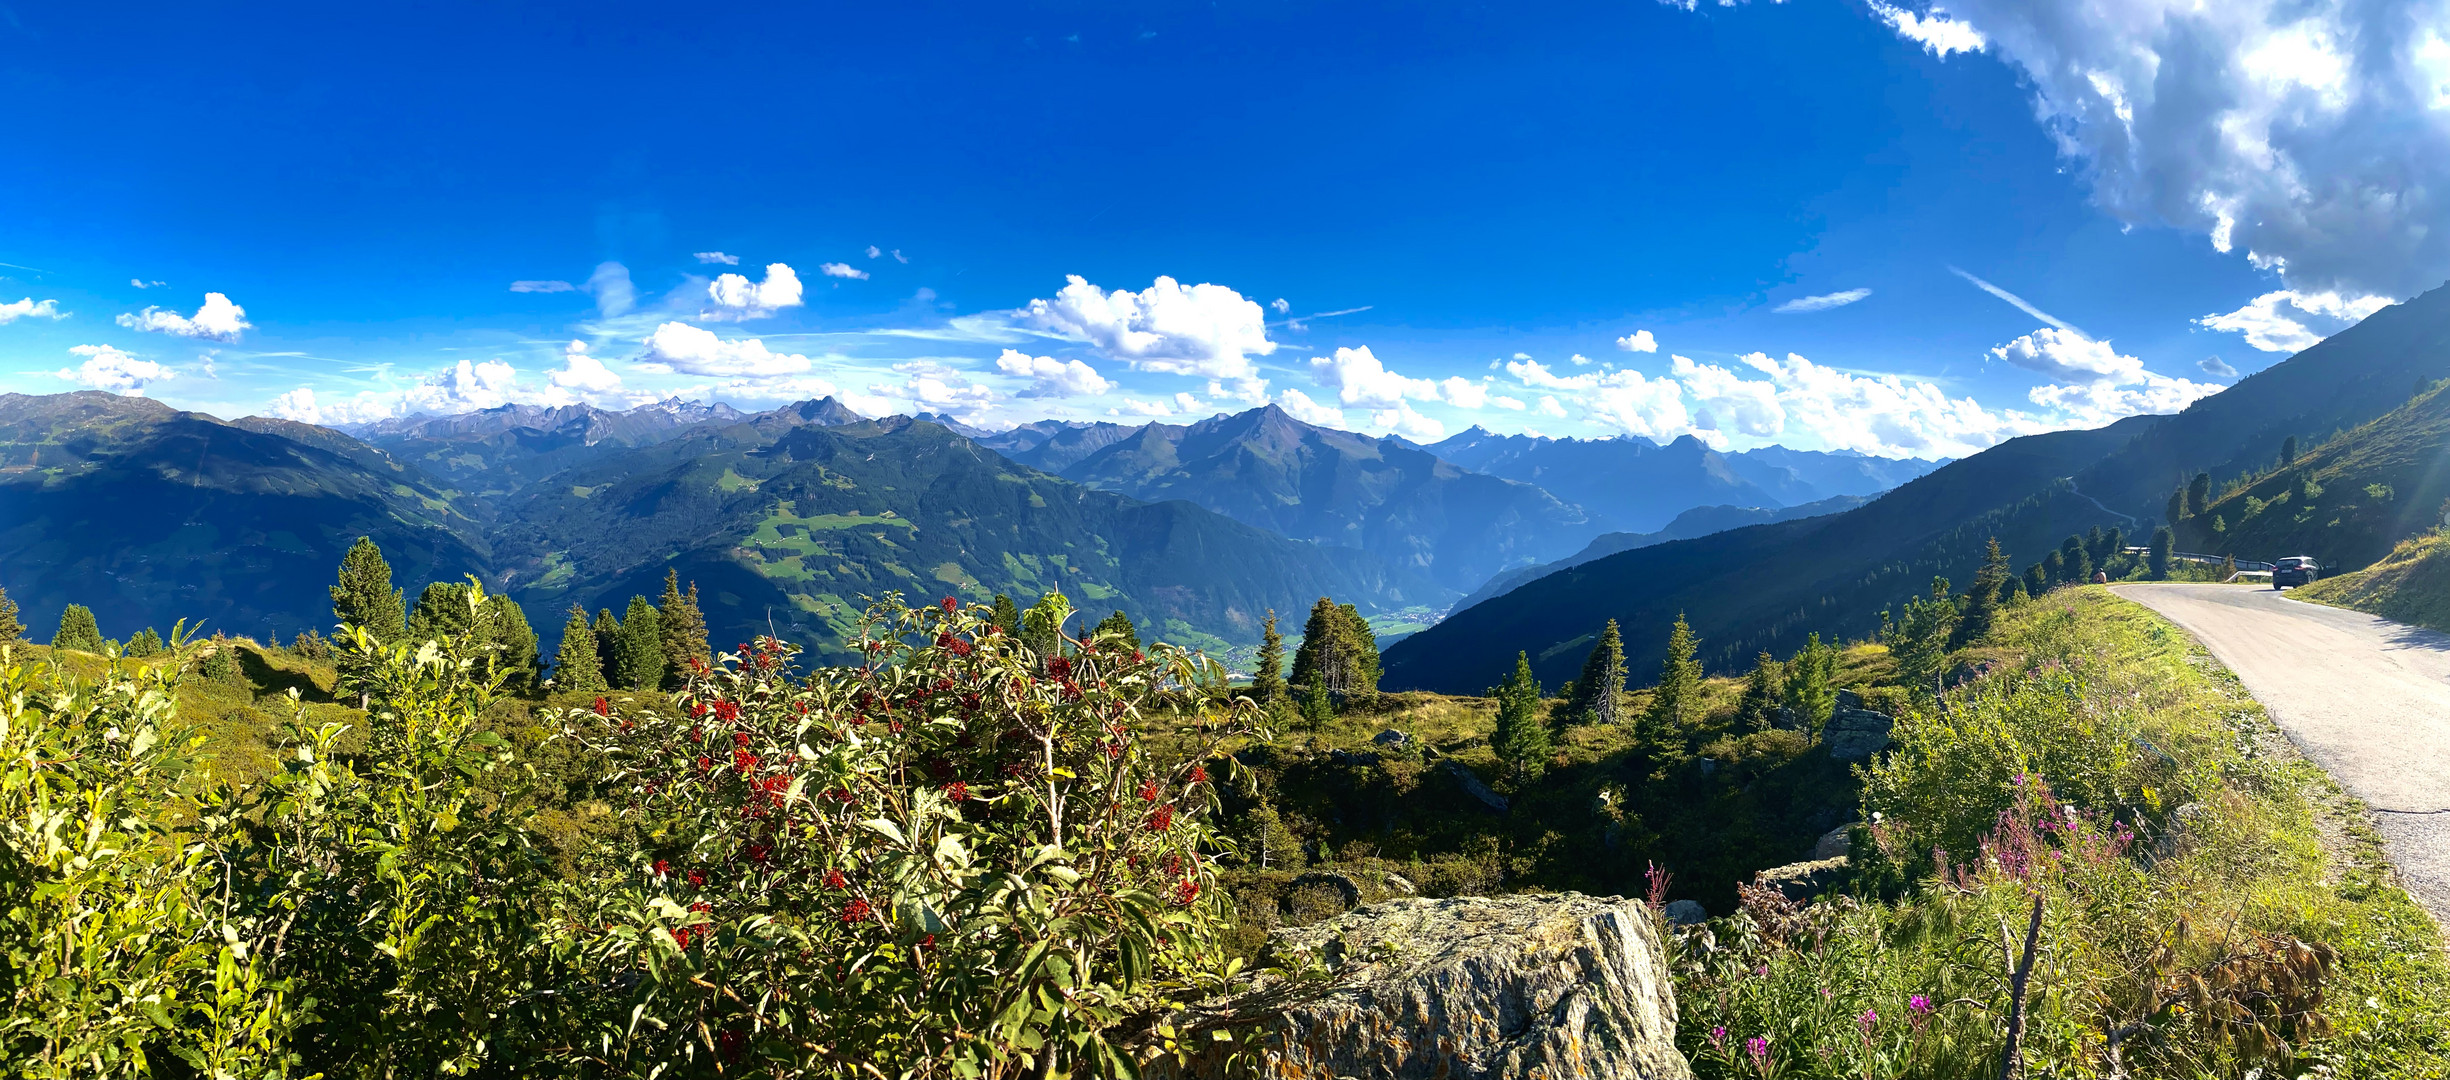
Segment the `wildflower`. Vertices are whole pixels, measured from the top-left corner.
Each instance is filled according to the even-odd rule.
[[[969,795],[966,783],[957,780],[944,786],[943,790],[947,799],[956,803],[966,801]]]
[[[1727,1029],[1723,1026],[1713,1026],[1709,1034],[1709,1039],[1714,1050],[1723,1049],[1727,1034]]]
[[[873,910],[867,901],[863,898],[856,898],[843,909],[840,918],[844,924],[854,924],[864,921],[870,917]]]
[[[1766,1036],[1755,1036],[1746,1040],[1746,1049],[1756,1068],[1762,1070],[1765,1075],[1770,1056],[1770,1042]]]
[[[1161,805],[1156,810],[1149,821],[1150,831],[1163,831],[1169,829],[1173,821],[1173,807],[1169,805]]]
[[[593,710],[598,716],[609,717],[611,709],[608,699],[603,696],[598,696],[593,702]]]
[[[825,883],[829,888],[838,889],[845,889],[849,886],[846,877],[837,869],[828,869],[825,878]]]
[[[1916,994],[1911,996],[1908,1003],[1908,1018],[1918,1036],[1924,1031],[1934,1011],[1934,1005],[1927,995]]]
[[[1200,892],[1200,887],[1197,882],[1185,878],[1177,882],[1172,890],[1171,900],[1178,906],[1187,907],[1195,902]]]
[[[667,876],[669,869],[668,860],[658,859],[651,864],[651,871],[654,876],[659,877]]]
[[[1858,1018],[1858,1025],[1866,1042],[1868,1043],[1879,1021],[1878,1013],[1874,1010],[1867,1008]]]

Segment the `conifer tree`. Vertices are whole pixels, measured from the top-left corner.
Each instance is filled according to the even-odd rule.
[[[1968,594],[1962,616],[1957,622],[1952,641],[1959,645],[1979,638],[1989,632],[1995,618],[2001,590],[2010,580],[2009,561],[1993,536],[1988,543],[1985,561],[1977,573]]]
[[[1739,716],[1753,731],[1765,730],[1775,725],[1776,715],[1783,703],[1785,675],[1782,667],[1767,650],[1758,653],[1755,668],[1748,674],[1744,691],[1739,704]]]
[[[619,670],[619,646],[621,629],[619,620],[609,608],[600,608],[592,628],[598,651],[598,670],[609,687],[615,683]]]
[[[1785,666],[1784,705],[1794,712],[1799,723],[1807,730],[1817,731],[1830,719],[1835,706],[1836,649],[1823,643],[1818,633],[1809,636],[1806,646]]]
[[[85,606],[71,603],[63,611],[60,624],[50,644],[54,649],[70,649],[99,653],[105,651],[106,640],[100,632],[92,611]]]
[[[1902,682],[1917,695],[1936,693],[1938,680],[1945,670],[1949,647],[1961,615],[1949,593],[1949,582],[1943,578],[1934,578],[1930,596],[1908,602],[1890,634],[1888,642]],[[2076,557],[2085,558],[2080,549]]]
[[[408,640],[418,642],[440,640],[465,635],[475,628],[475,614],[470,610],[467,584],[454,582],[434,582],[423,589],[408,618],[406,631]]]
[[[2283,469],[2294,465],[2297,457],[2299,442],[2297,436],[2291,435],[2284,440],[2280,457],[2280,464]]]
[[[156,629],[150,627],[146,627],[130,638],[123,650],[123,655],[133,658],[148,658],[163,652],[164,642]]]
[[[1007,595],[999,593],[994,597],[991,621],[1005,637],[1017,637],[1021,629],[1021,612],[1013,600]]]
[[[1700,718],[1702,675],[1701,666],[1695,659],[1697,644],[1684,615],[1680,613],[1673,626],[1659,680],[1643,723],[1645,742],[1668,743],[1680,738],[1683,731]]]
[[[506,687],[515,692],[529,692],[541,681],[538,638],[525,616],[523,609],[507,595],[495,594],[485,598],[483,617],[486,642],[493,647],[488,660],[494,670],[504,675]]]
[[[1618,622],[1611,618],[1604,626],[1579,675],[1571,684],[1562,713],[1565,722],[1613,725],[1623,721],[1621,698],[1626,675],[1626,664]]]
[[[2082,583],[2089,579],[2092,567],[2090,558],[2085,549],[2082,537],[2072,534],[2063,541],[2058,553],[2060,559],[2059,580],[2067,582]]]
[[[1092,633],[1093,639],[1110,633],[1114,634],[1124,647],[1132,651],[1139,651],[1142,646],[1137,633],[1136,628],[1124,612],[1118,609],[1095,626]]]
[[[233,683],[243,682],[244,675],[237,653],[236,643],[224,634],[216,632],[212,638],[210,650],[203,656],[197,671],[203,677],[214,682]]]
[[[2165,527],[2156,530],[2152,536],[2148,551],[2148,569],[2152,580],[2167,580],[2170,572],[2174,546],[2174,535],[2171,529]]]
[[[2199,517],[2207,513],[2209,502],[2210,478],[2207,472],[2199,472],[2191,479],[2186,488],[2186,509],[2189,517]]]
[[[5,588],[0,588],[0,645],[11,644],[22,640],[26,629],[20,618],[20,610],[17,604],[8,597]]]
[[[2033,563],[2024,574],[2024,587],[2026,595],[2036,597],[2048,592],[2053,579],[2053,573],[2047,561]]]
[[[1315,603],[1306,622],[1302,640],[1296,651],[1290,680],[1294,685],[1319,687],[1332,693],[1344,691],[1347,646],[1342,640],[1344,624],[1338,608],[1331,599],[1322,596]]]
[[[621,622],[616,647],[616,681],[623,689],[648,690],[659,688],[666,669],[662,648],[661,630],[657,611],[643,596],[634,596]]]
[[[597,641],[583,609],[574,603],[570,609],[554,665],[554,682],[557,689],[567,692],[584,693],[600,693],[608,689],[600,664]]]
[[[2182,488],[2172,491],[2165,508],[2165,516],[2167,524],[2174,527],[2182,522],[2186,517],[2185,490]]]
[[[406,633],[406,612],[403,592],[392,587],[391,571],[378,546],[362,535],[346,554],[339,569],[338,583],[330,588],[336,620],[342,623],[363,628],[379,642],[389,643],[399,639]]]
[[[1303,717],[1314,727],[1322,726],[1334,718],[1334,705],[1324,684],[1319,682],[1314,682],[1308,685],[1302,708]]]
[[[1373,631],[1364,617],[1360,615],[1354,605],[1346,604],[1337,608],[1343,623],[1343,639],[1348,649],[1347,694],[1363,696],[1375,695],[1382,673],[1381,658]]]
[[[1535,780],[1544,773],[1553,751],[1548,728],[1539,715],[1541,691],[1529,665],[1527,653],[1518,652],[1518,665],[1506,683],[1489,691],[1498,704],[1495,730],[1491,736],[1492,748],[1513,776],[1521,780]]]
[[[690,659],[705,662],[708,658],[708,629],[698,602],[698,588],[693,580],[685,592],[681,589],[676,569],[668,569],[665,587],[658,605],[658,622],[661,638],[661,649],[667,668],[661,684],[667,689],[679,689],[690,672]]]
[[[1283,671],[1284,662],[1282,639],[1277,627],[1275,611],[1271,608],[1267,613],[1263,625],[1263,638],[1258,655],[1252,690],[1254,699],[1264,705],[1283,699],[1286,693]]]
[[[1064,636],[1062,628],[1073,610],[1066,596],[1056,589],[1045,594],[1021,616],[1021,638],[1024,644],[1042,659],[1060,655]]]

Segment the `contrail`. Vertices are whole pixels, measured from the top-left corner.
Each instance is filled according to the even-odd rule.
[[[1960,268],[1950,265],[1948,269],[1988,293],[2008,303],[2048,325],[2090,339],[2090,335],[2080,329],[2037,308],[2020,297]]]

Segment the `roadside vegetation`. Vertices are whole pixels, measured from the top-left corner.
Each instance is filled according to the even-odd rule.
[[[2295,598],[2363,611],[2406,623],[2450,632],[2450,531],[2438,530],[2402,542],[2370,567],[2344,575],[2322,579],[2292,592]]]

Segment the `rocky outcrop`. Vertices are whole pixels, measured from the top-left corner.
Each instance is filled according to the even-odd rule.
[[[1637,901],[1569,894],[1397,900],[1376,904],[1327,922],[1277,932],[1270,948],[1305,951],[1340,970],[1333,987],[1309,999],[1267,1003],[1258,1020],[1262,1060],[1256,1074],[1269,1077],[1363,1077],[1416,1080],[1615,1078],[1619,1080],[1688,1080],[1692,1070],[1673,1044],[1678,1011],[1656,919]],[[1166,1061],[1143,1071],[1152,1078],[1222,1077],[1224,1063],[1220,1055],[1183,1068]],[[1197,1010],[1232,1010],[1230,1001]]]
[[[1851,852],[1851,838],[1854,825],[1849,823],[1830,830],[1818,838],[1808,859],[1815,861],[1848,856]]]
[[[1509,800],[1487,787],[1471,769],[1459,762],[1449,760],[1446,768],[1454,775],[1465,791],[1493,812],[1501,814],[1507,813],[1510,807]]]
[[[1809,900],[1829,891],[1843,880],[1850,864],[1845,855],[1830,858],[1793,863],[1760,871],[1755,874],[1754,884],[1775,889],[1787,899],[1800,902]]]
[[[1844,762],[1867,762],[1889,746],[1893,725],[1892,717],[1866,709],[1838,707],[1824,728],[1822,738],[1832,759]]]

